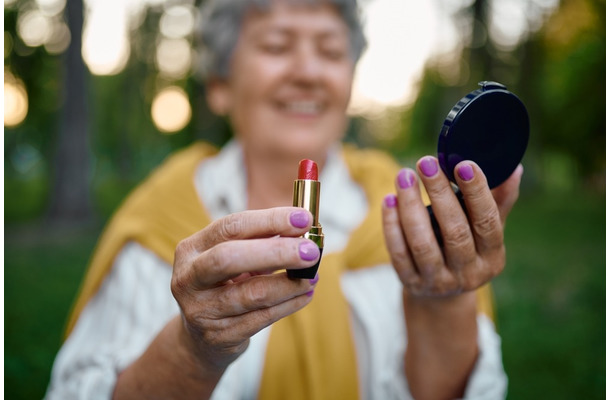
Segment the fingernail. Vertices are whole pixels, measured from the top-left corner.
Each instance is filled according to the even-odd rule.
[[[517,174],[520,176],[522,176],[524,171],[524,168],[522,164],[519,164],[516,169],[517,170]]]
[[[314,293],[314,290],[313,289],[307,292],[306,293],[306,294],[308,297],[312,297]]]
[[[438,171],[438,165],[436,161],[433,157],[425,157],[420,161],[419,165],[421,172],[427,177],[433,177]]]
[[[290,214],[289,220],[290,219],[291,226],[292,225],[297,228],[304,228],[308,226],[309,222],[309,217],[307,212],[305,211],[295,211]]]
[[[397,178],[397,182],[400,188],[404,189],[412,187],[415,182],[415,177],[413,173],[409,170],[407,169],[402,169],[398,174]]]
[[[319,274],[318,276],[317,272],[314,278],[309,280],[309,281],[311,285],[315,285],[319,280]]]
[[[397,196],[394,194],[389,194],[385,196],[384,200],[386,207],[391,208],[392,208],[396,207],[397,203]]]
[[[458,168],[458,174],[462,180],[467,181],[469,181],[474,178],[474,171],[471,165],[469,164],[464,164],[459,167]]]
[[[299,246],[299,254],[301,258],[306,261],[312,261],[318,258],[319,254],[319,250],[317,246],[313,242],[309,241],[303,241]]]

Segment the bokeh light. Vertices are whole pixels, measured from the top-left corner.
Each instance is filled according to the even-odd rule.
[[[50,19],[39,10],[33,9],[20,14],[17,21],[17,32],[25,44],[31,47],[36,47],[44,44],[52,34],[52,25]]]
[[[365,5],[363,9],[365,17],[365,31],[369,44],[356,69],[349,113],[375,118],[388,107],[399,106],[412,101],[416,93],[416,83],[419,79],[423,70],[424,62],[429,55],[436,40],[436,21],[432,2],[413,2],[401,0],[379,0]]]
[[[155,59],[157,67],[161,74],[168,77],[176,79],[184,77],[191,69],[193,57],[192,55],[193,51],[189,42],[183,38],[179,38],[177,39],[162,39],[158,42]]]
[[[70,43],[71,37],[70,31],[68,27],[64,22],[60,20],[61,21],[55,21],[51,36],[47,40],[44,45],[45,48],[49,54],[60,54],[64,52],[68,47]]]
[[[89,12],[84,24],[82,54],[85,61],[91,72],[96,75],[115,75],[123,70],[129,58],[130,50],[127,29],[127,19],[124,8],[116,7],[111,3],[104,3],[98,2],[96,7]]]
[[[27,143],[19,143],[10,154],[10,162],[14,169],[21,174],[25,175],[36,171],[36,166],[41,167],[41,161],[43,161],[43,155],[34,147]]]
[[[35,1],[42,13],[48,16],[54,16],[60,14],[64,9],[66,5],[66,0],[37,0]]]
[[[194,29],[195,20],[194,11],[192,6],[182,5],[176,5],[167,8],[164,12],[159,23],[160,31],[165,37],[174,39],[186,37],[192,33]]]
[[[191,107],[186,93],[181,88],[174,86],[170,86],[160,91],[153,100],[151,111],[152,118],[155,125],[162,133],[174,133],[184,128],[190,120],[192,115]]]
[[[528,24],[526,11],[521,1],[511,0],[505,0],[501,1],[496,1],[492,3],[491,12],[491,23],[489,29],[489,34],[495,45],[500,49],[506,51],[511,51],[520,43],[522,39],[528,32]]]
[[[15,127],[24,121],[28,111],[28,96],[22,81],[17,79],[9,72],[5,70],[4,77],[4,127]]]

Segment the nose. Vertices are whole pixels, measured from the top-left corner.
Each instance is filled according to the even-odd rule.
[[[315,46],[311,43],[301,43],[297,48],[294,54],[292,69],[292,78],[298,83],[304,85],[314,85],[320,81],[323,73],[323,63],[321,58],[317,53]]]

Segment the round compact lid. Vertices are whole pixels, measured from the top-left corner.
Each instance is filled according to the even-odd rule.
[[[508,91],[504,85],[495,82],[485,81],[478,84],[482,87],[470,93],[460,100],[449,113],[445,120],[439,136],[438,155],[440,166],[450,180],[455,183],[454,168],[460,161],[469,160],[476,162],[486,175],[490,189],[498,186],[508,178],[519,164],[526,150],[529,137],[529,120],[526,108],[516,95]]]

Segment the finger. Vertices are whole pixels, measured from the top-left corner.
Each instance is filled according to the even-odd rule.
[[[384,203],[382,209],[382,221],[386,247],[390,255],[392,264],[396,270],[402,283],[406,286],[410,286],[418,282],[419,278],[409,251],[400,221],[398,210],[398,197],[394,194],[389,194],[384,199]]]
[[[238,354],[244,351],[243,347],[247,345],[249,338],[261,330],[275,322],[301,309],[313,300],[313,296],[307,293],[288,299],[271,307],[259,309],[231,317],[215,319],[211,318],[206,318],[202,324],[200,334],[204,341],[210,346],[225,352],[228,357],[232,359],[232,354]]]
[[[481,169],[473,161],[464,161],[456,165],[455,172],[456,179],[464,198],[467,208],[472,232],[475,240],[478,253],[483,254],[490,251],[496,250],[503,246],[503,227],[498,208],[490,191],[485,177]]]
[[[211,248],[218,244],[232,240],[255,238],[270,237],[278,235],[295,237],[303,234],[311,227],[312,217],[307,210],[296,207],[280,207],[271,209],[255,210],[250,210],[229,215],[214,222],[188,239],[196,250],[201,252]]]
[[[428,212],[422,202],[419,187],[416,183],[416,179],[414,171],[410,169],[404,169],[399,172],[396,180],[396,184],[398,203],[398,210],[400,222],[404,236],[408,245],[410,255],[421,278],[430,283],[434,277],[443,267],[444,262],[442,254],[434,236]]]
[[[318,281],[317,277],[310,280],[304,279],[296,280],[288,279],[286,273],[280,273],[267,276],[256,276],[238,283],[226,285],[213,289],[206,295],[207,301],[214,313],[211,317],[216,319],[239,315],[252,311],[272,307],[304,294],[313,294],[313,290]]]
[[[221,243],[200,254],[192,263],[193,285],[197,288],[206,288],[239,276],[244,273],[266,270],[293,269],[299,269],[312,266],[319,259],[320,251],[316,244],[310,240],[301,238],[279,237],[273,237],[264,239],[234,240]]]
[[[275,271],[271,270],[264,270],[262,271],[255,271],[251,272],[243,273],[236,277],[232,278],[231,277],[231,282],[239,282],[243,280],[249,279],[250,277],[264,275],[268,275],[273,273]]]
[[[236,333],[244,339],[249,338],[263,329],[277,321],[298,311],[304,307],[312,301],[313,296],[307,293],[289,299],[271,307],[258,309],[244,314],[221,320],[225,325],[225,331],[232,335]]]
[[[507,180],[497,187],[492,190],[492,194],[499,210],[501,219],[504,224],[509,213],[519,197],[519,187],[523,172],[523,167],[520,163],[515,170]]]
[[[430,198],[433,211],[438,222],[443,240],[444,253],[447,265],[453,270],[459,270],[462,266],[470,264],[477,257],[475,244],[467,216],[463,211],[455,192],[445,174],[441,173],[438,166],[438,161],[433,157],[423,157],[417,165],[422,176],[422,181]]]

